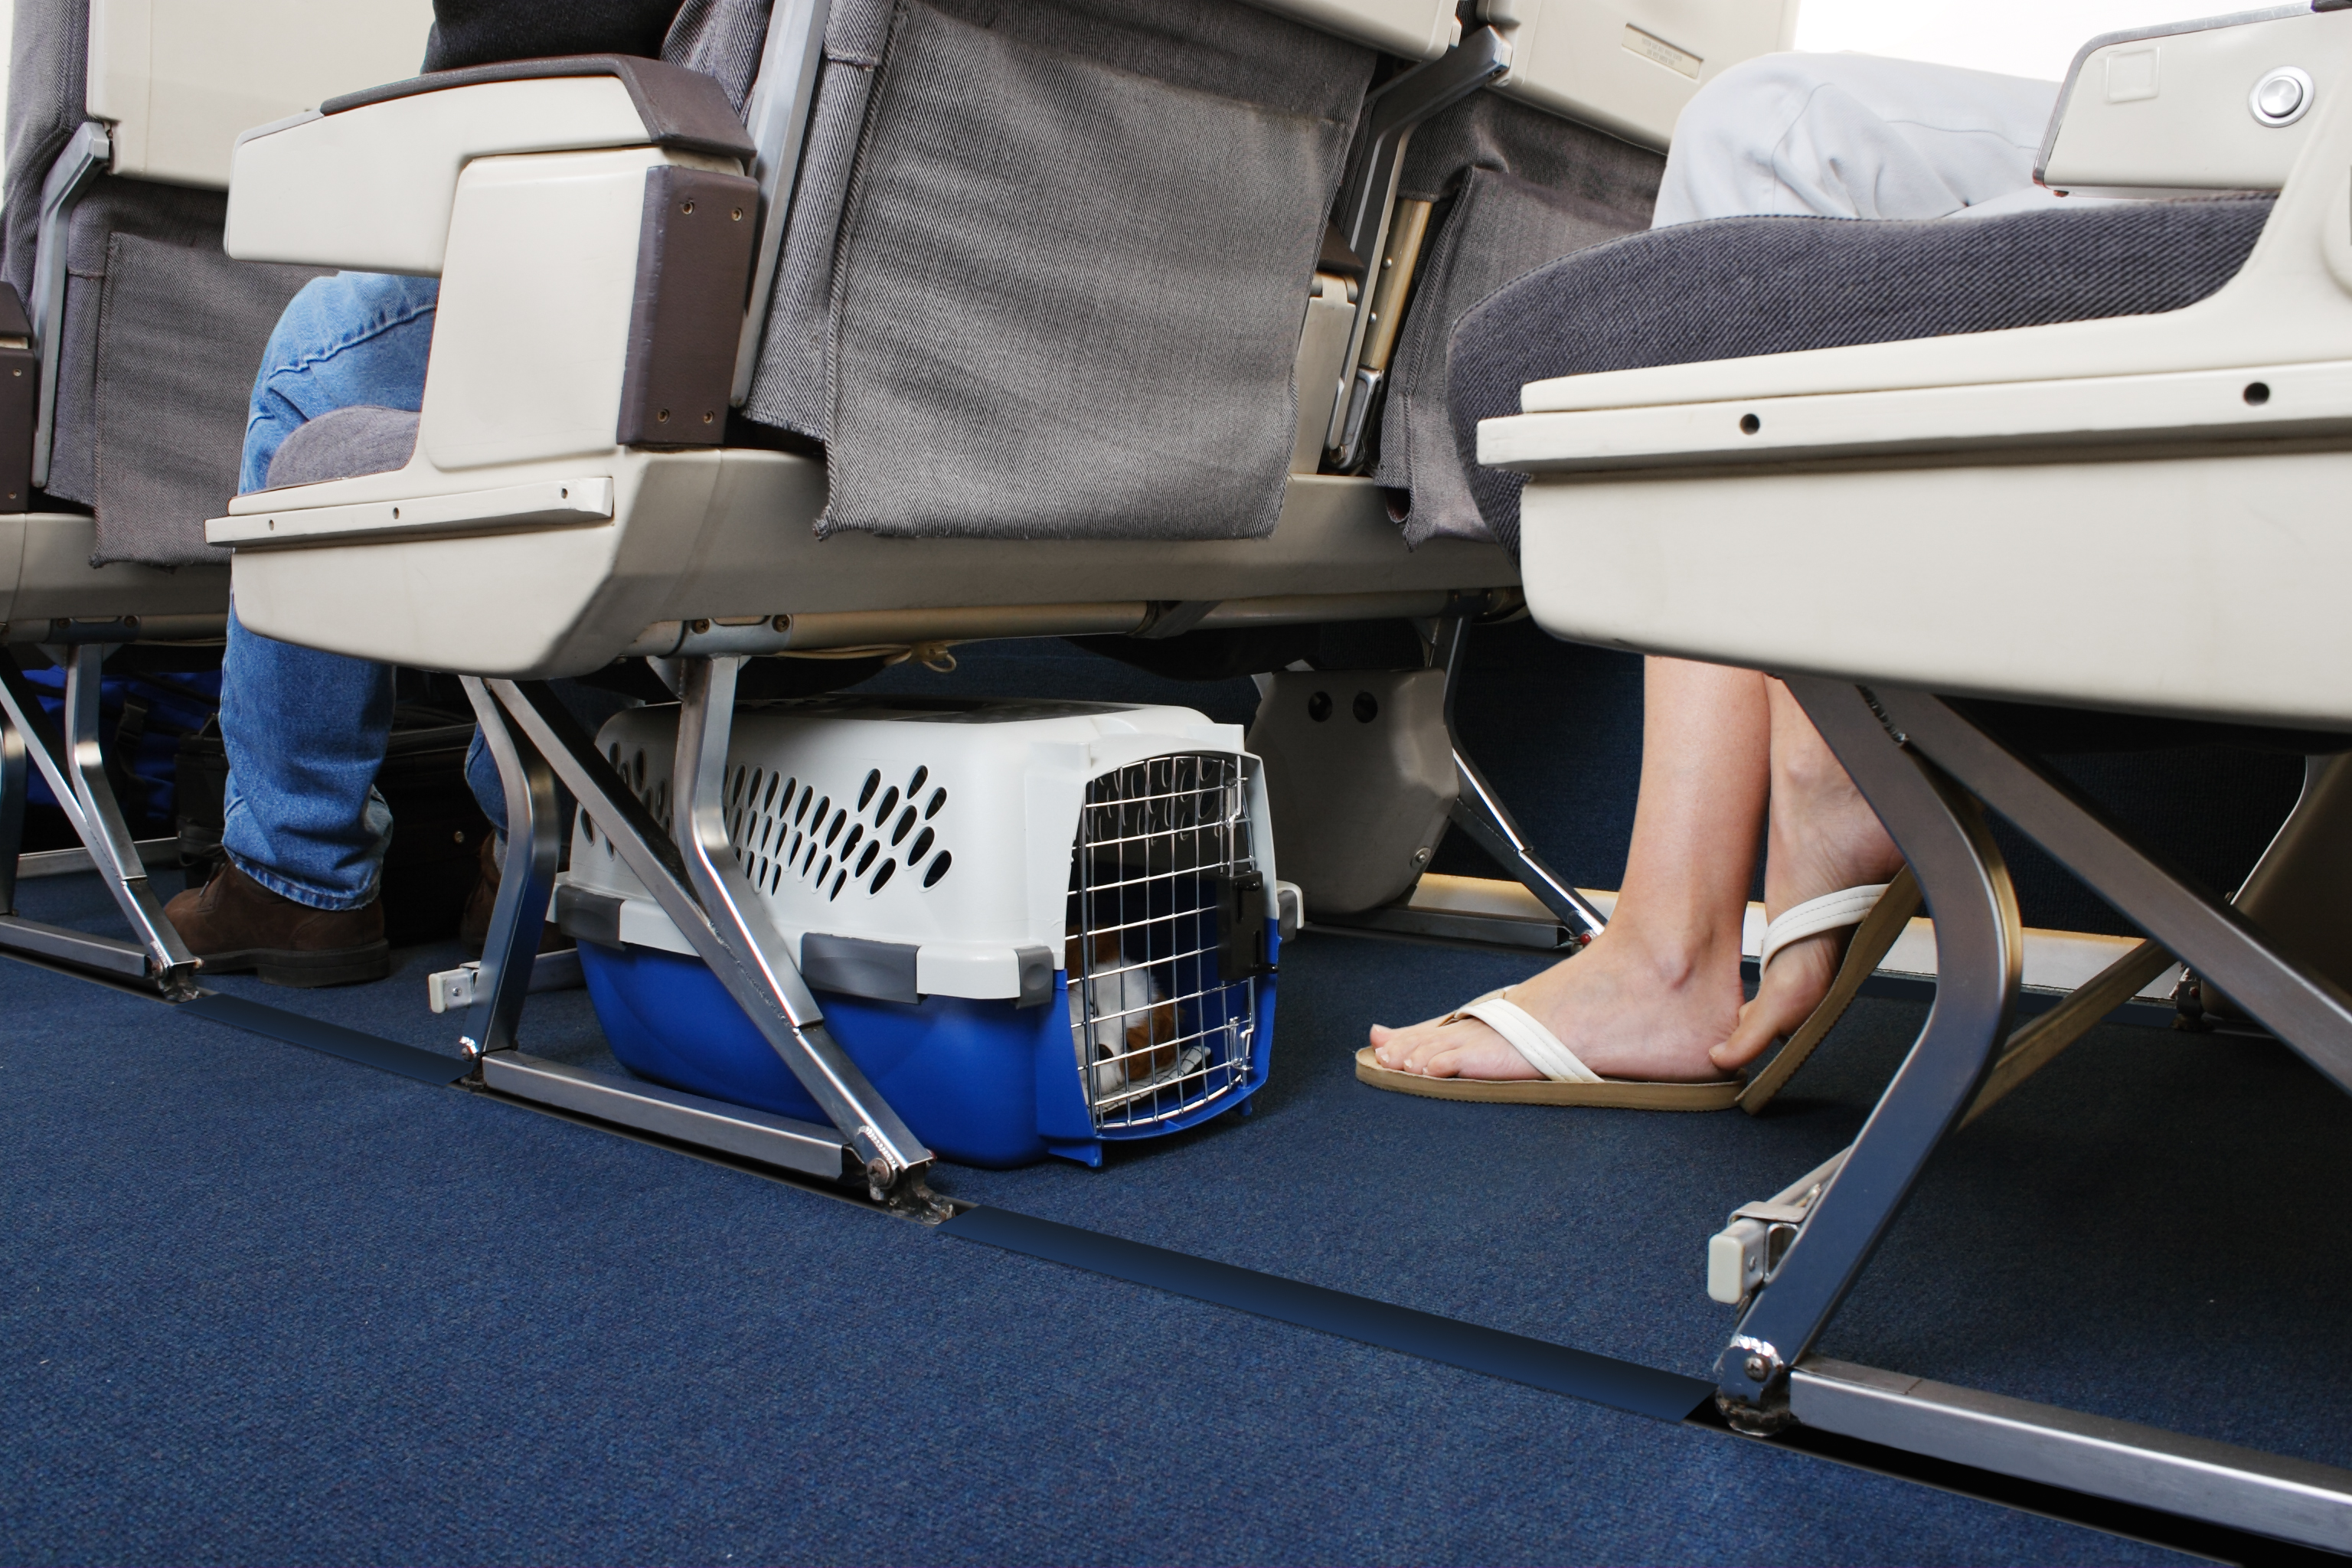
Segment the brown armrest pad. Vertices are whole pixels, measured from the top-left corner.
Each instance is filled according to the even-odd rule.
[[[718,82],[698,72],[650,58],[616,55],[585,55],[519,60],[426,74],[327,100],[319,107],[327,116],[408,96],[492,82],[553,78],[611,76],[619,79],[630,94],[651,142],[657,146],[731,157],[749,163],[755,147]]]

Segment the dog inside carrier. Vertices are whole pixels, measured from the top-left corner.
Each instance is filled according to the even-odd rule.
[[[1098,1165],[1105,1142],[1161,1136],[1246,1106],[1268,1072],[1279,939],[1265,785],[1238,729],[1179,707],[823,698],[742,708],[732,728],[724,809],[736,867],[799,963],[840,1046],[920,1139],[946,1159],[991,1167],[1030,1163],[1052,1153]],[[580,944],[584,979],[613,1052],[632,1073],[682,1090],[803,1119],[822,1120],[815,1103],[624,863],[601,827],[583,813],[555,898],[556,919]],[[669,827],[677,710],[664,705],[618,714],[599,732],[598,746],[655,816]]]

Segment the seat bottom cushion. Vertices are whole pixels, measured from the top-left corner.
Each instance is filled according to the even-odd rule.
[[[1465,314],[1454,333],[1447,393],[1454,436],[1482,517],[1497,540],[1517,552],[1521,475],[1475,464],[1477,422],[1518,413],[1525,384],[1563,376],[2177,310],[2214,293],[2241,269],[2273,205],[2268,195],[2052,207],[1984,219],[1906,221],[1776,216],[1725,218],[1673,226],[1575,253],[1506,285]]]

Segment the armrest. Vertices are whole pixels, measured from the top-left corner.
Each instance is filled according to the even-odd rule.
[[[2326,14],[2352,5],[2352,0],[2309,0],[2272,9],[2102,35],[2085,44],[2073,63],[2037,161],[2036,179],[2055,190],[2279,190],[2311,132],[2310,110],[2352,85],[2342,61],[2352,19]]]
[[[576,57],[428,75],[328,101],[320,110],[245,132],[235,151],[225,245],[231,257],[434,277],[442,272],[459,174],[468,161],[486,156],[646,146],[740,163],[751,156],[750,142],[715,80],[677,68],[617,57]]]

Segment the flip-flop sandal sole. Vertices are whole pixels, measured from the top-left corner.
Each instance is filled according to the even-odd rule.
[[[1738,1079],[1692,1084],[1608,1079],[1591,1083],[1559,1082],[1541,1079],[1494,1080],[1433,1077],[1381,1067],[1369,1046],[1356,1053],[1357,1079],[1373,1088],[1435,1099],[1474,1102],[1691,1111],[1729,1110],[1736,1102],[1743,1086]]]

